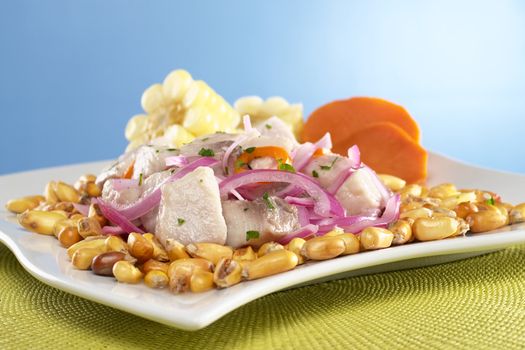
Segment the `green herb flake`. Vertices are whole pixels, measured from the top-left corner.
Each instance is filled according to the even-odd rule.
[[[269,197],[268,192],[265,192],[262,197],[264,201],[269,209],[275,209],[275,207],[272,201]]]
[[[335,163],[339,158],[337,156],[331,163],[331,164],[327,166],[328,165],[322,165],[319,167],[323,170],[331,170]]]
[[[245,152],[250,154],[254,152],[256,148],[257,147],[250,147],[248,148],[247,149],[246,147]]]
[[[318,172],[315,170],[312,171],[312,175],[314,178],[318,178],[319,176]]]
[[[265,124],[265,127],[268,129],[272,129],[272,125],[268,124]]]
[[[224,169],[224,173],[227,177],[229,174],[229,169],[230,168],[226,167]]]
[[[178,218],[177,221],[179,226],[183,225],[185,222],[186,221],[182,218]]]
[[[281,170],[295,173],[296,172],[295,168],[291,165],[286,163],[280,163],[278,169]]]
[[[204,148],[201,148],[201,149],[198,154],[205,157],[213,157],[215,154],[213,150]]]
[[[495,199],[491,196],[490,198],[486,200],[486,203],[489,205],[495,205]]]
[[[259,231],[251,230],[246,232],[246,241],[253,239],[256,239],[260,237],[260,235]]]
[[[247,207],[242,210],[245,212],[249,210],[250,209]]]
[[[143,173],[140,173],[139,176],[139,180],[138,185],[141,186],[143,182]]]
[[[168,148],[167,151],[171,152],[176,151],[177,151],[177,148]]]

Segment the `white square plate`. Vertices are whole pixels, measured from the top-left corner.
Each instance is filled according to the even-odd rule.
[[[262,279],[243,283],[224,290],[214,290],[199,294],[174,295],[164,290],[152,290],[143,285],[129,285],[116,283],[114,279],[95,275],[90,272],[76,270],[69,263],[66,252],[52,237],[26,232],[17,225],[15,216],[2,209],[0,213],[0,238],[14,253],[24,268],[36,278],[52,286],[70,293],[171,326],[187,330],[196,330],[205,327],[229,312],[255,299],[279,290],[351,276],[425,266],[457,260],[489,252],[520,243],[525,243],[525,224],[515,225],[494,232],[431,242],[423,242],[336,258],[332,260],[308,263],[288,272]],[[512,203],[525,202],[525,176],[484,169],[464,164],[436,154],[430,154],[429,165],[429,184],[444,182],[453,182],[460,188],[478,188],[492,190],[500,194],[505,201]],[[109,162],[97,162],[18,173],[0,177],[0,203],[4,204],[8,199],[40,193],[48,181],[60,179],[72,183],[82,174],[99,172]]]

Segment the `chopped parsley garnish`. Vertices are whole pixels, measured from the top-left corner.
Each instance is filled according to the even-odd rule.
[[[177,148],[168,148],[167,151],[172,152],[177,150]]]
[[[260,237],[260,233],[259,232],[254,230],[251,230],[246,232],[246,241],[250,240],[251,239],[256,239]]]
[[[143,182],[143,173],[140,173],[139,176],[139,180],[138,185],[141,186]]]
[[[174,168],[170,170],[170,174],[172,174],[176,171],[175,170]]]
[[[226,167],[224,169],[224,173],[227,177],[229,174],[229,169],[230,168]]]
[[[201,141],[205,142],[205,141],[209,140],[209,137],[206,137],[201,140]]]
[[[269,124],[265,124],[265,126],[267,129],[271,129],[272,127],[273,126]]]
[[[495,199],[491,196],[490,198],[486,200],[486,203],[489,205],[495,205]]]
[[[264,201],[269,209],[275,209],[275,207],[272,201],[269,197],[268,192],[265,192],[262,197]]]
[[[336,157],[335,157],[331,164],[327,166],[328,165],[322,165],[319,167],[323,170],[330,170],[338,159],[340,158]]]
[[[315,170],[312,171],[312,175],[314,178],[318,178],[319,176],[318,172]]]
[[[239,168],[243,167],[244,166],[248,164],[244,162],[243,161],[239,159],[237,160],[236,161],[236,167]]]
[[[246,148],[245,151],[247,153],[253,153],[255,151],[256,147],[248,147],[250,148]]]
[[[158,154],[160,151],[161,150],[156,149],[155,152],[156,153]]]
[[[201,148],[201,149],[198,154],[205,157],[213,157],[215,154],[213,150],[204,148]]]
[[[182,218],[178,218],[177,221],[179,226],[183,225],[185,222],[186,221]]]
[[[242,210],[245,212],[249,210],[250,209],[247,207]]]
[[[280,163],[278,167],[279,171],[280,170],[291,172],[295,172],[296,171],[294,167],[292,165],[285,163]]]

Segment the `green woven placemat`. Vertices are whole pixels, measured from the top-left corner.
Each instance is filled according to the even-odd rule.
[[[351,278],[275,293],[255,301],[229,314],[205,329],[195,332],[181,331],[85,300],[50,287],[34,279],[21,267],[12,253],[0,243],[0,349],[54,348],[80,349],[91,348],[121,349],[140,348],[200,349],[300,349],[431,348],[512,349],[525,347],[525,246],[515,247],[495,253],[458,262],[423,268]]]

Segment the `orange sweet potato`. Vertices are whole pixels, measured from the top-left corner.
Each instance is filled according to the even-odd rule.
[[[321,138],[326,132],[330,132],[334,142],[338,142],[345,139],[350,135],[356,132],[360,129],[374,123],[383,122],[390,122],[396,125],[407,133],[411,139],[418,143],[420,136],[418,125],[403,107],[385,100],[379,98],[363,97],[356,97],[344,100],[339,100],[323,105],[311,114],[305,124],[301,134],[301,142],[309,141],[314,142]]]
[[[342,140],[336,141],[332,150],[337,153],[346,154],[348,148],[355,144],[358,146],[361,152],[361,160],[377,172],[394,175],[403,179],[410,183],[414,183],[423,182],[427,175],[427,152],[417,143],[400,127],[390,122],[379,122],[364,127]]]

